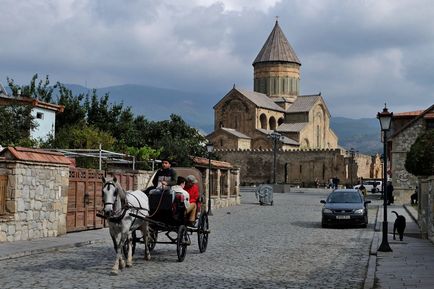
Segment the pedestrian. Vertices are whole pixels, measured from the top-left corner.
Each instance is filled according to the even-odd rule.
[[[386,188],[387,198],[387,205],[393,204],[394,202],[393,192],[394,188],[391,181],[388,181],[387,184]]]
[[[417,204],[418,202],[418,187],[416,186],[415,192],[410,196],[411,198],[411,204],[414,205],[412,204]]]

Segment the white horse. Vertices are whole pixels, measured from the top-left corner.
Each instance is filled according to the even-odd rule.
[[[150,251],[148,245],[148,238],[149,234],[148,227],[148,222],[140,218],[129,215],[132,213],[144,217],[148,216],[149,212],[149,204],[147,195],[141,191],[131,191],[125,192],[117,181],[116,177],[112,178],[103,178],[103,186],[102,190],[103,194],[104,214],[108,221],[110,234],[113,242],[116,253],[116,259],[112,269],[112,274],[117,275],[119,268],[122,269],[125,267],[125,263],[122,252],[124,243],[128,240],[128,247],[126,267],[132,266],[132,232],[139,228],[142,232],[145,251],[145,260],[150,260]]]

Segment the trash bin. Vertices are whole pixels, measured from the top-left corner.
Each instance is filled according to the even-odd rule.
[[[260,205],[273,205],[273,187],[269,185],[261,185],[259,186],[258,186],[255,193]]]

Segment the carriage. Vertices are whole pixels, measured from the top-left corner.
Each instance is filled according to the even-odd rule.
[[[149,202],[149,216],[144,216],[138,213],[131,213],[132,216],[147,221],[149,225],[149,240],[147,240],[147,246],[150,251],[154,250],[156,244],[176,244],[178,262],[183,262],[186,255],[187,248],[191,243],[191,236],[197,234],[198,247],[201,254],[207,250],[209,230],[208,214],[205,207],[205,192],[201,172],[195,168],[177,167],[176,170],[178,176],[187,177],[185,176],[192,175],[196,178],[199,189],[199,197],[197,205],[197,218],[194,226],[188,225],[185,215],[185,207],[181,199],[181,195],[177,194],[173,195],[169,190],[152,192],[148,194]],[[132,242],[124,242],[123,253],[127,252],[130,245],[134,255],[137,243],[144,243],[144,239],[139,229],[132,232]],[[158,237],[164,234],[167,238],[165,241]],[[148,188],[152,185],[153,176],[149,181]]]

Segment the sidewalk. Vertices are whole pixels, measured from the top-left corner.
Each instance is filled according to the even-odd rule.
[[[382,239],[383,205],[379,208],[368,269],[367,277],[365,281],[364,289],[379,288],[388,288],[392,289],[409,288],[434,288],[434,245],[431,241],[421,239],[420,230],[416,222],[417,218],[417,210],[409,205],[392,205],[388,207],[388,238],[389,244],[393,252],[381,252],[377,251]],[[406,220],[406,227],[403,241],[399,241],[398,234],[393,241],[393,226],[396,216],[390,211],[395,210],[399,214],[405,216]]]
[[[0,243],[0,260],[15,258],[39,253],[73,247],[77,247],[100,242],[110,241],[110,238],[108,228],[93,230],[79,232],[69,233],[63,236],[46,238],[27,241],[18,241],[14,242]]]

